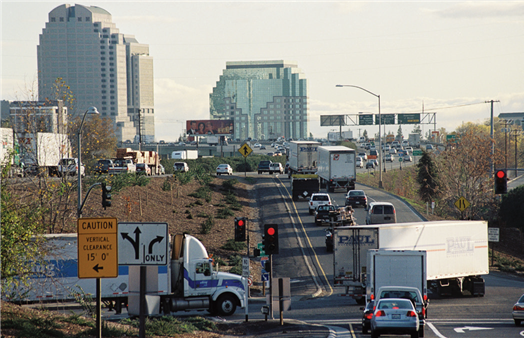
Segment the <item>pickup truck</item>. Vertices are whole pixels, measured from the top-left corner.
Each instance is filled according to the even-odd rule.
[[[271,173],[270,168],[270,164],[272,164],[272,161],[266,160],[264,161],[260,161],[258,167],[258,174],[263,174],[261,173],[266,172]]]
[[[127,173],[135,173],[136,171],[136,166],[131,159],[116,159],[112,162],[114,162],[114,167],[108,169],[108,173],[111,175],[112,174]]]

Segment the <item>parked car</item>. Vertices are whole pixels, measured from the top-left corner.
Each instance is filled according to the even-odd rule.
[[[284,172],[284,170],[281,163],[279,162],[274,162],[270,164],[270,169],[269,173],[271,174],[275,173],[279,174],[283,174]]]
[[[396,223],[396,212],[395,208],[392,203],[386,202],[373,202],[369,204],[368,211],[366,218],[366,225],[373,224]]]
[[[233,170],[231,166],[228,164],[219,164],[219,165],[216,169],[217,176],[219,176],[223,174],[230,175],[234,174],[233,173]]]
[[[188,167],[187,163],[183,162],[176,162],[173,164],[173,168],[175,172],[178,171],[183,172],[187,172],[189,171],[189,167]]]
[[[144,174],[147,176],[151,176],[151,169],[148,164],[142,163],[137,163],[136,166],[136,173],[139,174]]]
[[[94,169],[94,173],[97,174],[108,173],[110,167],[111,169],[114,165],[113,161],[110,159],[101,159],[96,162]]]
[[[318,225],[322,225],[322,223],[331,221],[330,220],[330,214],[336,211],[336,210],[335,206],[328,204],[322,204],[324,205],[320,205],[316,208],[315,215],[315,224]]]
[[[522,321],[524,320],[524,295],[522,295],[514,305],[513,307],[512,316],[516,326],[520,326]]]
[[[367,197],[364,191],[362,190],[350,190],[346,195],[345,206],[351,205],[353,207],[362,206],[366,208],[367,206]]]
[[[371,325],[371,319],[373,315],[374,309],[374,302],[372,299],[371,301],[367,303],[366,307],[361,308],[362,311],[363,309],[362,326],[362,332],[363,334],[367,334],[370,329]]]
[[[331,205],[332,203],[331,202],[330,195],[326,193],[313,193],[310,198],[309,205],[309,214],[312,215],[318,206],[323,204],[327,204]]]
[[[377,337],[382,334],[387,334],[391,333],[398,334],[410,334],[412,338],[418,338],[419,322],[415,308],[410,300],[397,298],[390,298],[386,299],[377,300],[374,313],[371,319],[371,337]]]

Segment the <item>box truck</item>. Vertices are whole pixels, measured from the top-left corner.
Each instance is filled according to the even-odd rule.
[[[198,159],[198,150],[180,150],[176,151],[173,151],[171,155],[171,158],[174,159],[185,159],[183,160],[192,159]]]

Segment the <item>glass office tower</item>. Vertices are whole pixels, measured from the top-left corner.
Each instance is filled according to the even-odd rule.
[[[280,61],[273,61],[227,62],[225,70],[210,95],[210,114],[212,119],[231,119],[235,120],[234,138],[243,140],[249,138],[263,140],[272,140],[282,136],[288,139],[307,139],[309,134],[307,95],[307,81],[295,62]]]

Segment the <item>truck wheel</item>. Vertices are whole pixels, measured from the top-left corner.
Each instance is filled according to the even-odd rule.
[[[218,313],[219,314],[223,316],[228,316],[233,315],[236,309],[237,305],[236,300],[233,295],[229,294],[225,294],[220,296],[217,300],[216,305],[216,309]]]

